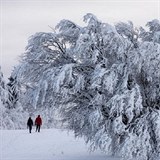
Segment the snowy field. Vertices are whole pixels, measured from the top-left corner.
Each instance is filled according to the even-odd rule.
[[[1,153],[0,154],[0,160],[119,160],[119,159],[108,157],[99,151],[92,153],[88,153],[88,149],[83,140],[84,139],[75,139],[73,134],[65,131],[63,131],[56,129],[42,129],[40,133],[36,133],[34,128],[31,134],[28,133],[28,130],[1,130],[0,137],[1,135],[1,143],[2,141],[0,148]]]

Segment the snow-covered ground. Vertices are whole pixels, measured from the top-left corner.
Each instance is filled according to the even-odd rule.
[[[104,154],[99,151],[97,151],[93,153],[88,153],[88,149],[83,140],[84,139],[75,139],[73,134],[65,131],[62,131],[58,129],[42,129],[40,133],[35,132],[34,128],[31,134],[28,133],[28,130],[1,130],[0,137],[1,135],[0,152],[0,160],[118,160],[118,159],[105,156]]]

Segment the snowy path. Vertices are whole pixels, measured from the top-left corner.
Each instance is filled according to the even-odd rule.
[[[83,139],[75,139],[72,133],[67,133],[66,131],[62,131],[57,129],[42,129],[41,133],[37,133],[33,131],[31,135],[30,133],[29,135],[28,130],[1,130],[0,136],[1,136],[0,156],[0,160],[119,160],[107,157],[102,153],[97,151],[97,152],[90,154],[89,153],[87,147],[84,143]]]

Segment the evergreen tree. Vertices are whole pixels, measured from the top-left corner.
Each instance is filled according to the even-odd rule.
[[[7,102],[8,106],[7,106],[9,109],[16,108],[16,106],[18,99],[19,89],[18,82],[16,76],[15,74],[14,76],[14,72],[8,79],[9,79],[9,82],[7,84],[8,94],[8,98]]]
[[[8,105],[9,109],[14,108],[15,108],[15,105],[18,99],[17,98],[17,94],[15,88],[15,86],[16,80],[11,77],[9,79],[10,82],[7,84],[9,93],[8,100]]]
[[[1,65],[0,67],[0,97],[3,104],[7,103],[6,102],[6,85],[4,79],[3,74],[1,70]]]

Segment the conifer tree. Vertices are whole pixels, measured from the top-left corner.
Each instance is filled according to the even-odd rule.
[[[3,104],[7,103],[6,102],[6,85],[4,79],[3,74],[1,70],[1,65],[0,67],[0,97]]]
[[[18,88],[18,83],[16,77],[17,76],[10,76],[9,78],[9,82],[7,84],[8,94],[8,98],[7,102],[8,106],[9,109],[16,108],[16,104],[18,100],[18,91],[19,93]]]

